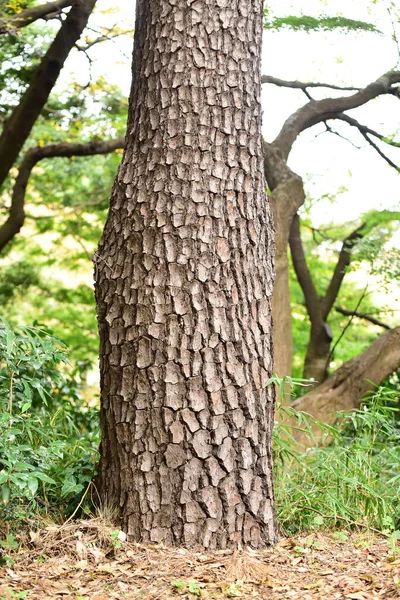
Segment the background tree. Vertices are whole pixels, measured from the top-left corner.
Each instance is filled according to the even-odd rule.
[[[262,24],[262,1],[252,0],[246,3],[204,0],[183,7],[167,0],[139,0],[137,4],[132,89],[125,151],[112,194],[110,210],[96,257],[96,293],[100,335],[102,436],[99,487],[102,502],[118,509],[122,528],[131,539],[223,548],[248,544],[258,548],[277,540],[273,500],[271,441],[273,414],[273,388],[264,385],[272,366],[271,315],[273,232],[265,191],[261,142],[260,67]]]

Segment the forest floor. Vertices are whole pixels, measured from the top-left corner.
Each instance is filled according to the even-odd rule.
[[[61,527],[49,526],[36,532],[31,531],[26,540],[21,539],[19,549],[3,550],[0,571],[0,600],[22,599],[103,600],[115,599],[122,600],[193,600],[197,598],[222,599],[230,598],[283,600],[288,599],[349,599],[358,600],[400,598],[400,546],[390,547],[387,539],[368,533],[350,533],[346,532],[326,533],[318,532],[282,539],[272,550],[233,552],[232,551],[196,552],[178,548],[167,548],[159,545],[147,546],[125,542],[121,533],[115,531],[99,518],[77,523],[68,523]]]

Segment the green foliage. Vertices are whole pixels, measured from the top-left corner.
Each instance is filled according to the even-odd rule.
[[[380,33],[376,26],[370,23],[351,19],[341,16],[333,16],[321,15],[318,17],[314,17],[306,15],[296,16],[292,15],[283,17],[272,17],[269,13],[268,9],[264,10],[264,28],[271,30],[278,31],[285,28],[309,33],[319,31],[327,31],[340,30],[345,33],[353,31],[358,31]]]
[[[283,531],[288,534],[321,528],[343,528],[372,527],[389,534],[400,529],[400,476],[398,466],[400,462],[399,392],[381,386],[367,399],[361,408],[348,414],[338,413],[338,424],[333,427],[319,423],[304,413],[298,412],[289,407],[278,406],[277,413],[278,417],[273,434],[275,461],[275,482],[278,519]],[[293,420],[297,423],[294,427],[306,432],[312,441],[312,427],[319,426],[324,433],[325,441],[332,440],[328,446],[313,446],[306,453],[297,448],[293,436]]]
[[[3,319],[0,328],[0,498],[4,505],[3,514],[9,520],[34,516],[39,507],[54,507],[54,511],[70,511],[75,507],[86,487],[93,477],[97,455],[98,436],[96,414],[79,403],[76,380],[69,378],[61,373],[67,359],[64,345],[43,329],[28,327],[12,328]]]
[[[399,212],[386,210],[380,211],[373,210],[361,216],[357,222],[335,225],[328,224],[315,229],[307,212],[310,200],[303,211],[302,226],[302,240],[309,269],[319,296],[324,297],[338,260],[338,252],[347,236],[363,223],[364,226],[360,233],[365,236],[358,240],[352,250],[352,261],[342,284],[335,304],[349,310],[353,310],[358,306],[358,311],[378,319],[390,325],[394,324],[393,313],[385,304],[384,293],[395,289],[394,284],[400,279],[399,260],[399,249],[387,247],[389,240],[398,227],[399,221]],[[293,339],[294,343],[293,376],[299,378],[302,374],[305,354],[309,338],[310,326],[303,294],[291,265],[290,268],[290,292],[292,308]],[[359,354],[381,333],[382,329],[365,321],[357,319],[352,322],[341,342],[335,349],[333,360],[335,367]],[[328,320],[332,330],[333,339],[337,340],[349,321],[349,317],[341,315],[333,309],[330,314]],[[351,275],[356,272],[364,273],[369,285],[368,291]],[[379,288],[379,296],[374,293],[374,288]]]

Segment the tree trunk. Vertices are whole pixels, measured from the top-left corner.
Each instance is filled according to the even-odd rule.
[[[276,253],[275,261],[276,267],[276,276],[273,294],[273,329],[274,351],[274,370],[280,377],[291,376],[293,352],[292,322],[289,281],[288,245],[292,220],[298,209],[304,202],[305,196],[302,179],[288,167],[279,150],[272,144],[264,143],[264,171],[271,193],[270,198],[275,227]],[[286,399],[290,403],[290,394],[287,394]]]
[[[400,366],[400,327],[386,331],[380,336],[361,354],[345,363],[323,383],[304,396],[296,400],[292,406],[297,410],[307,412],[319,421],[329,424],[334,424],[337,418],[337,411],[348,411],[358,407],[368,391],[381,384],[383,380]],[[311,442],[304,433],[298,430],[294,430],[293,435],[303,448],[309,446]],[[313,427],[314,437],[319,442],[322,438],[322,431],[317,427]]]
[[[263,0],[199,0],[182,4],[172,0],[138,0],[133,63],[133,81],[125,152],[114,187],[108,219],[99,246],[96,263],[96,290],[100,336],[101,404],[102,439],[98,489],[103,503],[115,508],[128,539],[213,548],[235,547],[247,544],[260,548],[278,539],[273,500],[271,438],[274,407],[273,389],[264,385],[272,369],[271,304],[274,247],[272,224],[266,199],[261,139],[260,64]]]
[[[303,379],[312,379],[318,384],[324,382],[328,376],[329,360],[331,350],[332,336],[330,332],[330,328],[327,323],[318,323],[311,323],[311,330],[304,363],[303,374]]]

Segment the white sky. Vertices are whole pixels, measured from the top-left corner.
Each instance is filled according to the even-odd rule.
[[[298,79],[302,81],[322,81],[331,83],[364,86],[396,65],[398,58],[396,45],[390,38],[391,26],[386,7],[391,0],[379,0],[375,3],[357,0],[307,0],[292,2],[285,0],[269,0],[269,7],[277,17],[292,14],[342,14],[347,17],[372,22],[387,35],[360,33],[314,33],[310,34],[281,31],[277,33],[265,32],[262,73],[285,79]],[[322,200],[314,209],[315,220],[320,223],[333,220],[338,223],[356,219],[362,213],[373,208],[400,209],[400,176],[371,149],[365,140],[348,125],[330,123],[362,148],[357,148],[336,136],[322,132],[324,127],[318,126],[303,133],[295,144],[289,162],[290,166],[307,181],[307,191],[314,198],[335,193],[344,186],[349,190],[340,194],[335,204]],[[98,58],[93,65],[94,76],[102,74],[110,81],[119,85],[128,95],[130,84],[130,58],[132,47],[131,40],[119,40],[111,44],[95,46],[91,55]],[[268,141],[276,135],[284,121],[291,113],[306,102],[303,92],[264,85],[263,96],[264,121],[263,132]],[[384,134],[389,136],[399,130],[399,99],[383,97],[352,113],[357,119]],[[122,20],[123,26],[134,25],[134,3],[129,0],[98,0],[98,8],[119,8],[119,15],[96,16],[91,22],[110,24]],[[87,74],[79,55],[79,70],[76,59],[70,60],[70,70],[85,82]],[[387,153],[395,162],[400,163],[400,151],[388,148]],[[322,97],[323,91],[311,90],[315,98]],[[400,245],[400,234],[396,234],[396,245]]]

